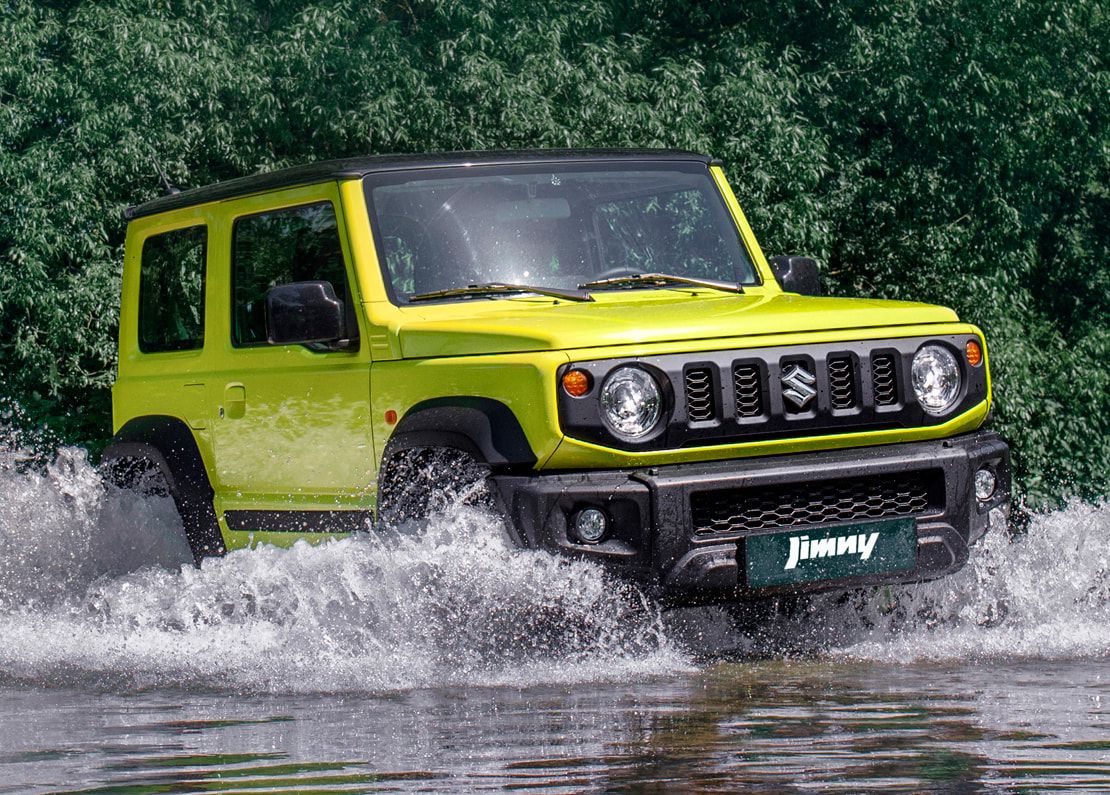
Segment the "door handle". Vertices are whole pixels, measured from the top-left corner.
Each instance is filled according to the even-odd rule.
[[[240,383],[230,383],[225,386],[223,405],[220,410],[221,416],[225,416],[229,419],[237,419],[241,418],[245,415],[246,407],[246,390],[244,385]]]

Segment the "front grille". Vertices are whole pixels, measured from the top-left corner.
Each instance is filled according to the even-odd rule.
[[[687,408],[687,417],[690,422],[697,422],[715,419],[716,412],[714,402],[714,391],[712,372],[708,367],[697,367],[688,369],[685,374],[685,388]]]
[[[731,384],[727,383],[727,370],[722,369],[723,386],[715,382],[717,365],[701,364],[683,369],[683,377],[687,408],[687,424],[692,424],[719,419],[721,405],[726,406],[725,419],[732,419],[731,408],[735,409],[734,417],[753,432],[761,420],[771,424],[781,415],[793,421],[836,416],[842,423],[880,406],[898,405],[898,358],[893,352],[857,353],[832,351],[822,359],[785,357],[778,360],[778,376],[768,377],[768,368],[755,359],[733,361],[731,368]],[[863,393],[865,380],[861,373],[871,370],[871,388],[868,394]],[[826,376],[827,392],[816,373],[822,367]],[[732,395],[726,390],[731,385]]]
[[[851,357],[847,355],[838,355],[828,359],[828,372],[831,404],[834,409],[843,410],[854,408],[857,404],[855,380],[855,368]]]
[[[967,335],[828,342],[672,353],[635,357],[636,364],[650,372],[662,389],[664,414],[657,432],[637,442],[617,437],[608,430],[596,399],[579,400],[559,389],[560,424],[569,437],[618,449],[639,451],[690,448],[797,438],[933,427],[986,400],[986,369],[961,366],[966,385],[959,403],[943,416],[929,415],[906,393],[913,355],[927,339],[961,352],[968,339]],[[570,367],[584,369],[601,385],[616,368],[627,363],[627,358],[568,363]]]
[[[895,362],[895,355],[891,353],[877,353],[872,355],[871,361],[874,401],[877,406],[894,405],[897,401],[897,382]]]
[[[692,523],[695,534],[743,534],[777,528],[790,528],[894,517],[925,515],[943,510],[944,502],[943,474],[939,469],[890,475],[841,479],[766,487],[756,487],[692,493],[691,498]]]
[[[761,367],[756,363],[738,363],[734,365],[733,376],[736,399],[736,412],[738,417],[743,418],[759,417],[764,414],[762,379]]]

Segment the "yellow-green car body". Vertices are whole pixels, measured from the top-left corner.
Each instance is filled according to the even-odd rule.
[[[137,470],[157,469],[178,505],[196,558],[261,543],[285,545],[380,529],[379,479],[404,456],[445,447],[479,463],[515,543],[598,560],[676,599],[695,601],[941,576],[960,567],[992,511],[1006,511],[1010,469],[1005,444],[983,429],[992,399],[983,333],[945,308],[917,303],[802,295],[782,288],[805,283],[807,262],[765,258],[717,162],[684,152],[599,150],[379,157],[315,164],[170,195],[129,210],[121,303],[118,377],[113,390],[114,441],[106,455],[124,481]],[[496,258],[546,281],[535,290],[468,286]],[[951,399],[943,411],[925,412],[912,383],[927,345],[934,355],[921,372]],[[669,258],[692,279],[673,281],[634,272]],[[637,438],[615,429],[646,412],[656,424]],[[728,254],[743,272],[736,283],[703,274],[734,273],[713,259]],[[608,271],[610,284],[578,286]]]

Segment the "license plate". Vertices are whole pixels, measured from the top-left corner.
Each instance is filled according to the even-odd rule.
[[[746,582],[749,588],[756,588],[835,579],[880,573],[891,573],[912,570],[916,565],[917,536],[915,521],[912,517],[888,520],[864,522],[819,530],[794,531],[750,537],[746,540]]]

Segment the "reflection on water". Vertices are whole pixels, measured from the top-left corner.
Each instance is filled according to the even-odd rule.
[[[273,696],[191,693],[92,694],[87,691],[0,689],[0,791],[130,792],[253,791],[278,790],[352,792],[400,790],[450,792],[524,787],[538,791],[641,790],[733,791],[749,787],[780,791],[1005,791],[1068,788],[1087,791],[1110,787],[1110,737],[1106,730],[1108,692],[1101,664],[1086,662],[976,666],[856,664],[809,661],[718,664],[696,673],[626,684],[416,690],[387,696]]]

